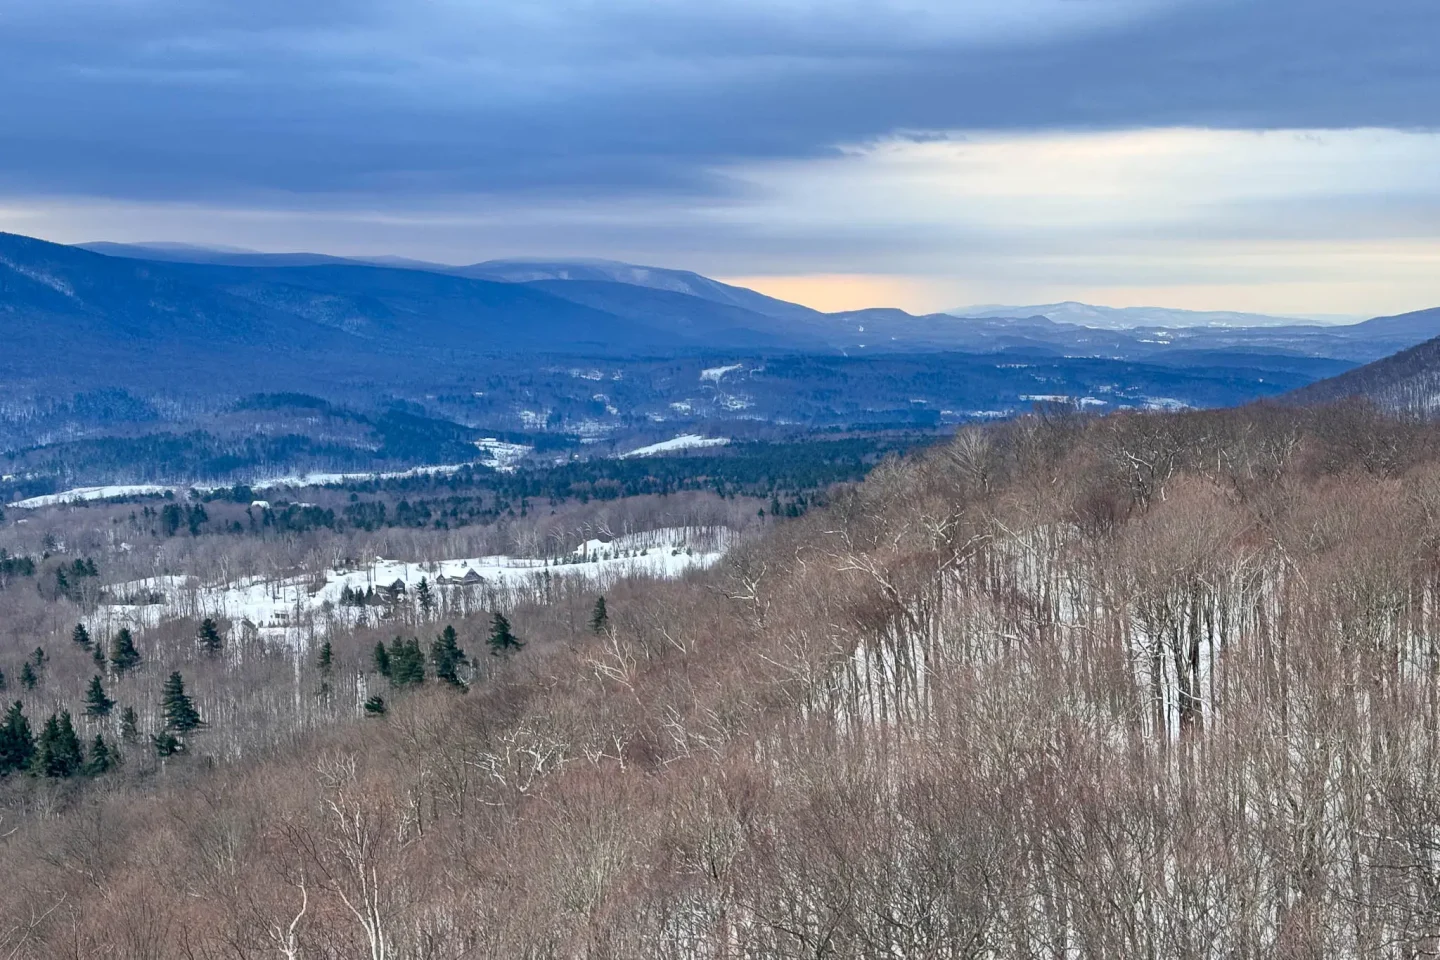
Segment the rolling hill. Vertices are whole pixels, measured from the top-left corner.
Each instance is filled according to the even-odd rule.
[[[1302,403],[1319,404],[1354,397],[1363,397],[1386,409],[1405,414],[1432,417],[1440,406],[1440,336],[1397,353],[1333,377],[1318,381],[1293,393],[1290,398]],[[1380,318],[1366,322],[1386,329],[1413,330],[1440,318],[1440,309],[1393,317]]]

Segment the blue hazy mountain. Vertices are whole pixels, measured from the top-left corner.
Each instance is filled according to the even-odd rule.
[[[1352,323],[1362,318],[1333,316],[1321,317],[1280,316],[1232,311],[1200,311],[1158,307],[1110,307],[1071,301],[1057,303],[1025,306],[1012,306],[991,304],[954,308],[943,312],[953,316],[968,318],[1041,317],[1056,321],[1100,329],[1124,330],[1137,328],[1214,326],[1250,328],[1310,324],[1319,321],[1327,323]]]
[[[634,265],[610,260],[590,259],[562,261],[546,260],[509,259],[489,261],[452,270],[462,275],[515,282],[557,281],[574,282],[608,282],[659,290],[692,297],[770,317],[788,320],[813,320],[825,316],[821,312],[740,287],[720,282],[689,271]]]
[[[727,308],[722,318],[705,317],[709,302],[694,299],[687,323],[677,309],[646,311],[632,305],[618,314],[557,295],[538,285],[471,278],[428,270],[404,269],[308,255],[270,255],[170,249],[166,260],[114,256],[10,234],[0,234],[0,320],[7,345],[0,368],[22,376],[131,363],[150,369],[264,369],[269,364],[363,370],[387,369],[473,354],[549,351],[587,354],[628,353],[732,346],[794,348],[805,344],[775,335],[773,320]],[[616,299],[626,299],[635,288],[624,287]]]
[[[771,318],[806,319],[824,316],[819,311],[714,280],[690,271],[636,265],[601,259],[552,260],[548,259],[505,259],[460,266],[390,256],[342,257],[301,252],[268,254],[236,248],[218,248],[161,242],[138,244],[96,242],[77,245],[84,249],[112,256],[151,260],[237,266],[303,266],[345,264],[366,264],[510,283],[537,283],[549,281],[620,284],[682,295]],[[594,300],[600,291],[593,288],[583,295]],[[674,305],[677,300],[662,301]]]
[[[598,260],[494,260],[462,267],[389,257],[353,258],[300,252],[272,254],[174,244],[89,244],[77,249],[6,234],[0,240],[0,306],[11,319],[11,363],[40,370],[61,354],[77,367],[134,353],[137,343],[151,344],[145,363],[178,363],[181,357],[220,358],[232,343],[248,348],[235,362],[260,370],[268,359],[325,373],[462,363],[465,356],[544,352],[576,355],[745,350],[779,353],[962,353],[1120,360],[1197,368],[1207,364],[1303,368],[1304,357],[1363,364],[1440,335],[1440,315],[1431,311],[1346,325],[1324,325],[1257,316],[1257,326],[1234,325],[1250,315],[1198,314],[1208,323],[1127,327],[1107,321],[1089,325],[1014,309],[1025,316],[958,317],[948,314],[917,315],[887,307],[828,314],[684,271]],[[1183,312],[1161,311],[1171,321]]]

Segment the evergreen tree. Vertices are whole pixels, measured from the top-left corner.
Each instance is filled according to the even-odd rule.
[[[492,617],[492,624],[488,642],[492,656],[504,656],[520,650],[525,644],[513,632],[507,618],[501,612],[495,612]]]
[[[72,633],[72,641],[77,645],[87,650],[91,648],[92,641],[86,629],[83,624],[77,623]]]
[[[28,691],[34,690],[38,682],[38,676],[31,663],[28,661],[23,664],[20,676],[22,686]]]
[[[104,669],[107,662],[106,654],[102,644],[94,643],[92,647],[92,659],[97,668]]]
[[[165,682],[162,693],[162,712],[167,730],[182,734],[188,733],[202,726],[203,722],[190,697],[186,694],[183,679],[177,670]]]
[[[389,649],[389,657],[390,671],[388,675],[393,687],[402,687],[422,684],[425,678],[424,657],[417,637],[406,640],[397,636],[392,642]]]
[[[79,772],[83,766],[83,749],[74,729],[69,711],[64,711],[57,715],[51,715],[44,724],[31,759],[31,770],[38,775],[53,778],[67,778]]]
[[[98,718],[109,716],[116,702],[107,696],[103,686],[102,679],[99,675],[95,675],[87,688],[85,712],[87,716]]]
[[[34,666],[37,671],[43,670],[49,659],[43,648],[38,645],[31,655],[30,661]]]
[[[28,768],[34,754],[35,746],[34,738],[28,720],[24,715],[22,705],[17,701],[12,703],[5,716],[4,723],[0,725],[0,775]]]
[[[183,742],[168,730],[164,730],[152,737],[152,744],[158,756],[162,758],[167,758],[185,750]]]
[[[383,697],[379,695],[371,695],[364,703],[364,710],[367,715],[374,716],[380,716],[385,714],[387,710],[387,706]]]
[[[102,736],[97,733],[91,745],[90,751],[83,768],[83,773],[89,776],[98,776],[107,772],[115,766],[118,760],[118,756],[112,753]]]
[[[377,672],[388,679],[391,675],[392,668],[391,659],[383,641],[377,641],[372,657]]]
[[[110,661],[117,674],[123,674],[136,667],[140,664],[142,658],[135,645],[133,636],[128,628],[120,628],[111,644]]]
[[[133,707],[128,706],[123,709],[121,716],[121,736],[125,741],[133,743],[139,739],[138,718]]]
[[[442,632],[431,645],[430,655],[437,679],[462,689],[466,686],[459,676],[458,670],[468,662],[465,652],[459,647],[456,632],[452,625],[447,625]]]
[[[424,616],[428,618],[431,614],[434,607],[434,600],[433,593],[426,578],[422,577],[418,583],[416,593],[417,601]]]
[[[321,672],[328,675],[332,669],[333,659],[333,651],[331,643],[327,638],[321,645],[317,658],[317,665]]]
[[[197,634],[197,641],[202,651],[209,656],[219,655],[223,642],[216,623],[213,619],[207,617],[202,621]]]
[[[589,624],[592,633],[598,635],[604,632],[609,624],[609,620],[606,602],[604,596],[598,596],[595,602]]]

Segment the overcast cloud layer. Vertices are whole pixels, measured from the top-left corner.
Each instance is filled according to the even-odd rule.
[[[1440,8],[1431,0],[746,0],[529,0],[525,3],[141,0],[9,0],[0,18],[0,227],[61,239],[161,239],[470,261],[492,256],[576,254],[642,260],[800,286],[836,274],[849,299],[898,295],[907,305],[1096,294],[1203,306],[1320,312],[1375,312],[1440,303],[1440,178],[1433,130],[1440,127]]]

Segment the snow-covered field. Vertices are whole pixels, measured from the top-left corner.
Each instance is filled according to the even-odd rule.
[[[597,591],[618,580],[630,577],[674,578],[692,569],[703,569],[716,563],[730,546],[731,532],[724,529],[669,528],[607,540],[592,539],[563,561],[500,556],[409,562],[381,559],[357,567],[325,570],[323,574],[271,578],[253,577],[223,584],[204,584],[192,577],[169,575],[110,585],[106,592],[115,602],[100,605],[87,626],[107,637],[122,626],[141,630],[171,619],[209,616],[227,618],[237,630],[251,630],[266,639],[296,643],[330,624],[352,626],[363,618],[371,622],[422,616],[416,595],[421,578],[427,580],[435,600],[432,615],[437,619],[453,612],[492,608],[518,592],[539,598],[558,581],[578,578]],[[367,606],[341,605],[344,592],[391,591],[397,583],[404,586],[396,601]],[[159,594],[160,602],[142,603],[147,594]]]
[[[709,380],[718,384],[721,379],[728,373],[743,369],[743,364],[737,364],[728,365],[708,368],[701,371],[700,378],[702,381]]]
[[[168,492],[173,492],[176,488],[167,486],[148,484],[137,485],[113,485],[75,488],[58,493],[28,498],[7,504],[10,508],[33,509],[59,504],[100,500],[123,497],[150,495],[162,495]]]
[[[422,466],[399,471],[381,472],[314,472],[263,478],[246,484],[255,491],[323,486],[365,481],[448,475],[474,465],[466,463]],[[73,488],[57,493],[33,497],[7,504],[10,508],[35,509],[50,506],[128,497],[172,494],[178,497],[194,490],[205,492],[216,489],[216,485],[182,485],[132,484]],[[479,464],[503,472],[514,472],[518,463],[533,451],[533,447],[487,438],[473,442],[480,452]]]
[[[643,457],[668,452],[687,449],[723,446],[729,444],[730,440],[726,438],[709,438],[695,434],[688,434],[675,437],[671,439],[641,447],[620,455],[622,458]]]
[[[486,464],[501,472],[514,472],[517,466],[535,448],[527,445],[511,443],[492,438],[485,438],[473,442],[481,452]]]
[[[256,490],[266,490],[287,487],[305,487],[333,485],[359,481],[409,478],[418,476],[449,475],[459,471],[470,464],[447,464],[417,467],[399,471],[383,472],[311,473],[262,479],[247,485]],[[195,487],[202,490],[207,488]]]

